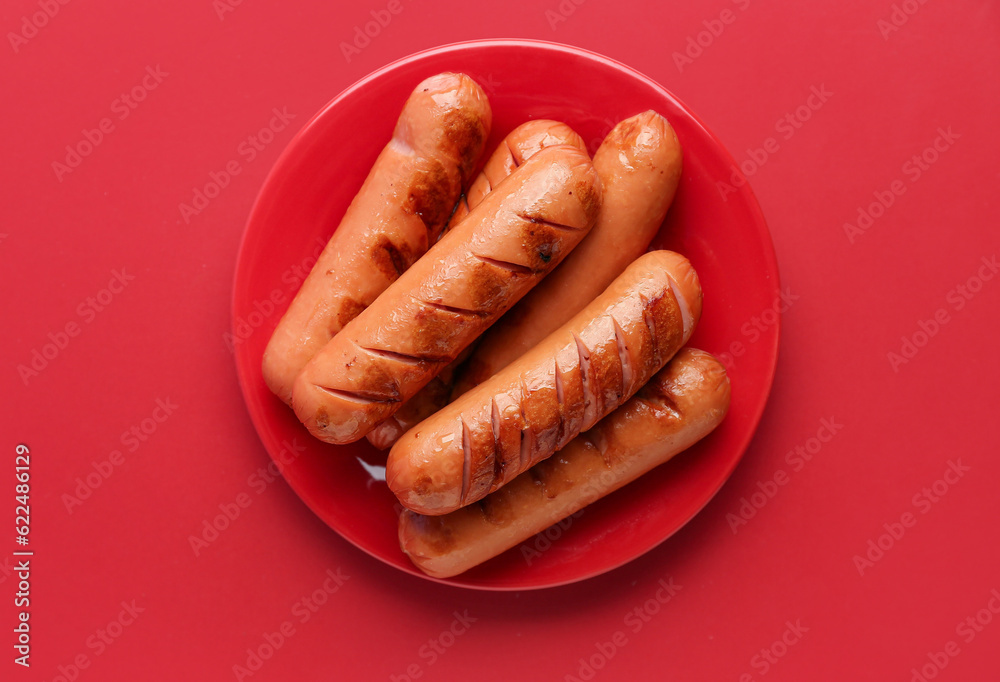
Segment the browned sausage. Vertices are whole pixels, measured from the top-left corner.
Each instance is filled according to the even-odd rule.
[[[413,396],[401,405],[397,412],[378,424],[366,434],[366,438],[372,445],[381,450],[388,449],[410,428],[425,419],[448,403],[454,379],[455,371],[468,357],[474,346],[469,346],[459,356]]]
[[[370,303],[437,240],[463,187],[470,181],[488,135],[493,117],[485,94],[471,78],[462,74],[443,73],[420,82],[405,104],[389,143],[382,151],[361,188],[346,211],[338,227],[272,335],[262,361],[263,376],[270,389],[285,402],[291,401],[293,381],[304,366],[343,326]]]
[[[688,259],[671,251],[654,251],[639,258],[584,310],[512,364],[407,432],[393,447],[388,457],[386,476],[389,487],[405,507],[427,514],[443,514],[478,500],[559,449],[626,401],[681,348],[693,331],[701,312],[701,287]]]
[[[571,146],[546,147],[529,159],[463,220],[334,338],[311,360],[295,381],[292,405],[303,424],[317,437],[327,442],[346,443],[359,439],[411,397],[566,256],[594,224],[600,203],[600,184],[587,153]]]
[[[423,572],[438,578],[452,577],[497,555],[635,479],[684,450],[711,432],[723,419],[729,407],[730,387],[723,364],[706,352],[685,348],[628,402],[558,452],[476,503],[442,516],[426,516],[405,509],[399,519],[399,538],[402,549]]]
[[[460,372],[452,394],[452,399],[493,375],[563,324],[604,290],[628,265],[645,251],[662,224],[679,182],[682,163],[681,150],[676,135],[666,119],[653,111],[646,111],[621,122],[610,132],[594,155],[594,166],[602,182],[603,200],[597,222],[587,237],[561,265],[484,335],[472,356]]]
[[[513,130],[500,144],[488,160],[483,169],[459,201],[448,227],[449,230],[462,219],[484,199],[486,195],[525,161],[543,148],[567,144],[585,150],[586,146],[581,137],[566,124],[546,119],[536,119],[522,124]]]
[[[565,124],[545,119],[538,119],[524,123],[516,128],[502,141],[486,163],[483,170],[460,200],[447,229],[453,229],[469,212],[470,208],[475,208],[490,191],[518,167],[540,150],[547,147],[568,144],[585,150],[585,144],[580,136]],[[454,370],[467,358],[464,353],[415,395],[403,404],[396,413],[376,426],[365,437],[378,449],[387,449],[406,431],[448,403],[454,379]],[[465,352],[471,352],[471,345]]]

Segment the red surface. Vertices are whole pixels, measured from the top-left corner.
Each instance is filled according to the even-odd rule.
[[[685,154],[684,180],[654,245],[684,253],[693,263],[709,299],[690,345],[718,353],[727,351],[744,321],[781,302],[773,245],[758,206],[746,182],[721,202],[713,178],[725,178],[733,160],[704,126],[666,91],[634,71],[600,56],[558,44],[523,41],[464,42],[400,60],[355,84],[318,113],[291,142],[270,173],[253,208],[241,246],[234,285],[233,334],[238,371],[250,414],[267,450],[289,484],[321,518],[355,545],[389,564],[423,577],[398,547],[398,503],[384,483],[386,455],[364,440],[340,447],[318,442],[266,386],[260,368],[265,346],[296,289],[287,283],[288,273],[326,243],[394,127],[403,103],[420,80],[444,70],[463,71],[491,84],[492,131],[485,148],[493,150],[513,128],[532,117],[563,120],[596,148],[609,126],[604,120],[618,121],[652,107],[671,121]],[[774,375],[779,331],[776,311],[765,336],[746,350],[728,372],[735,389],[725,425],[692,451],[560,528],[557,547],[548,552],[549,539],[534,538],[500,558],[446,582],[486,589],[518,589],[557,586],[600,574],[639,556],[673,534],[709,501],[736,467],[763,412]],[[615,96],[596,99],[566,83],[552,84],[550,74],[567,72]],[[286,444],[299,444],[293,453]]]
[[[402,4],[376,38],[346,62],[339,45],[386,3],[242,3],[220,19],[211,1],[159,4],[69,2],[25,43],[0,49],[4,164],[0,210],[4,379],[2,387],[8,521],[2,566],[14,547],[14,445],[31,447],[31,671],[13,665],[14,578],[0,567],[0,626],[8,635],[3,680],[237,679],[233,668],[285,626],[284,641],[249,679],[403,680],[408,668],[425,680],[581,678],[581,657],[602,666],[593,679],[911,680],[922,665],[939,680],[996,680],[1000,622],[987,608],[1000,582],[996,443],[986,435],[1000,397],[996,340],[1000,285],[979,267],[998,252],[995,206],[1000,15],[992,2],[842,3],[823,9],[800,3],[601,3],[579,4],[514,3],[505,11],[469,3]],[[236,252],[250,207],[272,163],[307,117],[356,79],[403,55],[456,40],[510,36],[558,40],[606,54],[649,75],[690,105],[746,167],[775,242],[783,285],[797,298],[782,318],[782,347],[772,397],[754,441],[722,492],[682,531],[636,562],[577,585],[519,594],[474,592],[422,581],[377,562],[331,532],[280,479],[268,482],[255,473],[269,461],[243,405],[232,355],[226,345]],[[178,208],[232,160],[241,170],[206,208],[185,223]],[[107,116],[114,127],[76,169],[58,179],[52,166]],[[251,504],[196,557],[188,539],[237,498]],[[788,480],[735,535],[726,519],[780,470]],[[895,182],[905,191],[852,243],[843,227]],[[252,159],[239,148],[283,107],[297,117]],[[121,464],[69,514],[63,498],[111,455]],[[907,513],[903,535],[860,575],[854,561]],[[27,384],[17,371],[51,335],[66,343]],[[159,65],[164,77],[125,119],[119,98]],[[13,0],[0,11],[5,36],[40,8],[36,2]],[[153,416],[158,399],[177,406],[144,442],[123,433]],[[833,93],[799,128],[779,122],[809,101],[811,87]],[[934,144],[940,129],[957,135],[920,173],[909,159]],[[800,469],[796,448],[814,447],[823,418],[842,426]],[[335,582],[326,571],[351,577],[314,612],[300,600]],[[922,348],[895,370],[888,356],[915,335]],[[942,495],[932,492],[952,461],[969,468]],[[116,295],[102,294],[116,270],[134,278]],[[691,64],[673,58],[712,27]],[[142,613],[120,631],[113,622],[133,600]],[[654,602],[668,579],[682,587],[666,604]],[[902,27],[883,36],[878,23],[894,16]],[[70,321],[79,325],[76,337],[58,337]]]

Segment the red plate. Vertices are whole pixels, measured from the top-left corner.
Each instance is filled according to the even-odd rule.
[[[653,246],[680,251],[692,260],[704,288],[704,313],[691,345],[719,354],[736,350],[728,363],[732,384],[731,410],[723,424],[703,442],[615,494],[595,503],[565,527],[549,529],[552,542],[540,536],[461,576],[439,582],[480,589],[519,590],[555,586],[598,575],[642,555],[677,531],[715,495],[740,460],[763,413],[775,369],[779,331],[776,310],[779,300],[778,272],[770,234],[748,184],[726,190],[716,183],[729,183],[735,164],[725,149],[692,112],[661,86],[628,67],[586,50],[540,41],[496,40],[459,43],[422,52],[381,68],[344,91],[313,117],[288,145],[267,178],[250,215],[241,246],[234,282],[233,317],[237,368],[248,409],[262,441],[294,490],[321,519],[357,547],[401,570],[424,577],[399,550],[397,539],[397,503],[383,481],[385,456],[364,442],[337,447],[316,441],[297,421],[294,413],[268,391],[261,376],[261,357],[270,335],[322,245],[326,242],[390,134],[406,97],[421,79],[442,71],[462,71],[476,79],[489,95],[495,119],[487,153],[512,129],[531,117],[563,120],[580,133],[593,151],[617,121],[651,108],[666,116],[676,131],[684,151],[684,172],[675,202]],[[741,333],[741,326],[759,320],[757,332]]]

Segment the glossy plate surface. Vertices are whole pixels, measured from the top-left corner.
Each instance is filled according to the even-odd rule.
[[[580,133],[592,152],[618,120],[651,108],[666,116],[677,132],[684,154],[684,171],[675,202],[653,245],[682,252],[693,262],[704,288],[704,314],[690,345],[718,354],[733,352],[726,360],[732,383],[732,409],[723,424],[701,443],[623,489],[585,509],[552,543],[528,541],[529,554],[520,547],[445,583],[479,589],[533,589],[569,583],[608,571],[645,553],[678,530],[712,498],[732,472],[747,447],[767,402],[777,357],[779,285],[777,267],[769,232],[749,185],[732,186],[733,162],[727,151],[690,110],[657,83],[613,60],[576,48],[538,41],[498,40],[454,44],[419,53],[382,68],[345,90],[310,120],[285,149],[268,176],[252,210],[241,245],[234,282],[233,319],[237,367],[246,404],[262,442],[300,498],[332,528],[363,551],[399,569],[426,578],[397,547],[397,503],[383,481],[385,456],[365,442],[333,447],[313,439],[288,408],[268,391],[261,376],[261,358],[270,334],[390,135],[405,99],[421,79],[442,71],[463,71],[477,80],[489,95],[495,119],[486,154],[511,130],[529,118],[561,119]]]

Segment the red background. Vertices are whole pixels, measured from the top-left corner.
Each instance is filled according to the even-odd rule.
[[[543,3],[410,2],[349,62],[339,46],[386,3],[243,2],[222,15],[210,0],[162,4],[70,1],[25,41],[9,39],[41,5],[15,0],[0,9],[3,168],[0,172],[0,296],[5,515],[0,577],[3,680],[237,679],[233,669],[288,620],[295,631],[248,680],[383,680],[415,670],[428,680],[488,679],[557,680],[580,675],[581,657],[602,664],[594,680],[911,680],[921,666],[942,680],[995,680],[1000,672],[1000,614],[990,614],[991,590],[1000,590],[996,443],[986,432],[1000,399],[996,345],[1000,280],[979,278],[981,262],[998,254],[995,208],[1000,11],[990,2],[841,2],[830,8],[753,0],[678,3],[584,0]],[[434,45],[484,37],[531,37],[579,45],[627,63],[665,85],[706,121],[748,173],[772,232],[784,285],[798,298],[782,318],[782,349],[769,407],[742,464],[714,501],[673,539],[621,569],[576,585],[521,594],[473,593],[415,579],[373,560],[334,534],[280,480],[254,488],[247,479],[269,461],[243,407],[231,353],[225,343],[237,246],[253,199],[272,163],[300,125],[344,87],[391,60]],[[31,447],[31,669],[14,665],[14,469],[16,443]],[[243,169],[202,212],[185,222],[177,207],[234,158]],[[188,538],[242,492],[253,502],[196,557]],[[270,120],[274,106],[297,116],[252,162],[237,147]],[[107,116],[115,127],[75,169],[58,177],[53,165]],[[122,463],[70,514],[64,497],[116,449]],[[734,534],[730,516],[780,469],[789,480]],[[904,191],[852,242],[844,228],[896,181]],[[862,573],[855,561],[908,511],[916,522]],[[297,602],[322,587],[328,569],[351,577],[303,624]],[[114,102],[158,66],[166,76],[123,121]],[[789,136],[775,123],[807,102],[813,85],[834,94]],[[825,418],[843,425],[799,472],[785,454],[810,444]],[[80,329],[36,375],[18,373],[71,321]],[[121,435],[154,415],[157,398],[178,406],[132,451]],[[681,590],[645,622],[629,615],[655,597],[660,579],[671,579]],[[905,163],[934,144],[939,127],[955,136],[917,178]],[[142,612],[102,649],[100,635],[132,600]],[[107,287],[116,270],[134,278],[99,311],[86,302]],[[930,487],[958,460],[969,470],[940,497]],[[465,610],[475,621],[459,636],[442,635]],[[903,352],[903,336],[922,346],[895,367],[888,354]],[[920,326],[942,308],[947,320],[927,339]],[[790,623],[809,631],[778,644]],[[752,165],[772,136],[779,148]],[[901,26],[884,36],[885,24],[894,14]],[[978,613],[985,625],[956,627]],[[697,55],[678,67],[673,52]],[[971,279],[968,298],[952,290]],[[451,645],[434,654],[428,641]]]

